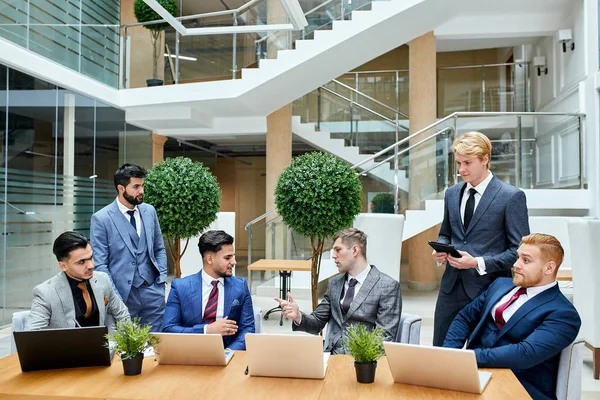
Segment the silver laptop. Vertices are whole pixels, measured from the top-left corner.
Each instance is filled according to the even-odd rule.
[[[323,353],[323,340],[321,336],[309,335],[250,334],[245,335],[248,366],[248,372],[250,376],[322,379],[325,377],[329,353]]]
[[[160,339],[160,343],[154,346],[154,350],[157,362],[161,364],[186,365],[217,366],[223,366],[227,365],[235,353],[229,350],[224,349],[222,336],[218,334],[192,334],[170,333],[154,333],[152,334]]]
[[[492,374],[488,372],[478,371],[475,354],[473,350],[467,350],[384,342],[385,353],[395,382],[399,383],[481,394],[489,382]]]

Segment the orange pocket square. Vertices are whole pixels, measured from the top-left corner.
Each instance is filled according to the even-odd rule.
[[[107,305],[108,303],[108,298],[106,295],[104,298],[104,304]]]

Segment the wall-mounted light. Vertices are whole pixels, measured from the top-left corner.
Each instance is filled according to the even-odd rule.
[[[537,75],[541,77],[542,70],[546,76],[548,73],[548,69],[546,66],[546,58],[543,56],[535,56],[533,62],[534,67],[537,67]]]
[[[180,55],[179,58],[181,60],[193,61],[197,61],[197,58],[193,57],[185,56]],[[170,54],[170,57],[175,59],[176,57],[177,59],[177,55],[173,54]],[[169,57],[169,54],[165,53],[164,52],[164,57]]]
[[[572,37],[572,33],[571,29],[566,29],[562,30],[557,31],[557,41],[562,44],[563,52],[567,52],[567,45],[570,41],[571,42],[570,47],[572,51],[575,49],[575,44]]]

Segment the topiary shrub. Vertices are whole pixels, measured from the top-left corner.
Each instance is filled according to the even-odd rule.
[[[148,172],[145,181],[145,201],[155,207],[163,235],[167,237],[167,244],[175,266],[175,277],[181,277],[180,261],[186,250],[190,237],[199,236],[216,218],[216,213],[220,211],[221,201],[221,190],[216,179],[203,164],[184,157],[167,158],[167,159],[154,165]],[[180,252],[180,239],[187,239],[184,249]]]
[[[372,209],[373,213],[394,213],[394,195],[387,193],[379,193],[371,201],[372,205]]]
[[[313,310],[318,305],[317,289],[321,258],[325,238],[331,236],[337,231],[351,226],[356,215],[360,212],[362,203],[361,196],[362,190],[360,182],[355,172],[343,161],[330,154],[314,152],[297,157],[280,175],[275,190],[275,202],[278,212],[287,226],[306,237],[310,237],[312,252],[311,286]]]
[[[153,78],[158,80],[158,70],[157,66],[159,57],[161,57],[163,53],[160,48],[160,33],[170,26],[167,22],[163,23],[148,25],[143,26],[150,31],[153,48]],[[138,22],[143,23],[162,19],[163,18],[142,0],[134,0],[134,14]],[[178,6],[177,0],[157,0],[158,3],[174,17],[178,17]]]

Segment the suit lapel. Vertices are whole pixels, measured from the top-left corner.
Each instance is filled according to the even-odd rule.
[[[365,300],[368,296],[373,288],[380,278],[380,273],[375,267],[371,267],[371,269],[357,294],[355,296],[345,317],[346,320],[349,319]]]
[[[97,278],[94,275],[90,280],[90,285],[92,289],[99,313],[99,325],[102,326],[104,325],[106,309],[106,306],[104,302],[104,288],[99,285]]]
[[[331,310],[333,317],[339,321],[341,326],[344,319],[341,310],[340,302],[345,280],[346,280],[347,274],[343,274],[333,278],[331,282]]]
[[[192,321],[203,321],[202,306],[202,292],[203,288],[202,275],[202,270],[195,275],[194,283],[192,283],[191,291],[190,296],[190,302],[192,306],[193,314]],[[180,293],[180,300],[186,296]],[[186,306],[180,303],[181,308]],[[194,322],[195,325],[197,322]]]
[[[515,287],[512,283],[512,280],[494,292],[486,302],[485,307],[482,313],[478,324],[470,336],[469,342],[472,342],[475,337],[479,334],[479,331],[486,322],[486,320],[490,314],[493,307],[509,292]]]
[[[232,282],[232,280],[227,278],[224,278],[224,294],[223,317],[228,317],[231,310],[234,294],[234,290]]]
[[[142,229],[144,229],[149,254],[153,254],[153,240],[154,236],[152,233],[151,220],[147,213],[148,209],[146,208],[144,204],[139,204],[138,208],[142,222]]]
[[[489,206],[499,191],[501,186],[497,177],[493,176],[492,180],[491,180],[481,198],[470,222],[467,230],[465,234],[469,233],[477,223],[481,217],[486,211]]]
[[[450,212],[454,213],[454,219],[459,221],[460,230],[463,235],[465,234],[465,230],[464,225],[462,222],[461,212],[460,207],[461,209],[461,204],[462,196],[465,190],[467,183],[463,182],[460,190],[457,190],[455,195],[449,197],[450,202],[449,207]]]
[[[556,297],[559,291],[557,283],[554,287],[548,289],[537,295],[533,298],[525,302],[510,318],[503,327],[500,331],[497,340],[498,340],[508,331],[518,324],[518,322],[533,310]]]
[[[129,250],[134,257],[136,256],[136,251],[134,248],[128,233],[128,229],[132,226],[127,226],[128,223],[124,216],[120,211],[117,204],[118,198],[112,204],[112,205],[107,212],[114,224],[118,233]]]
[[[57,281],[54,287],[63,309],[63,313],[65,320],[67,326],[75,327],[75,308],[73,296],[71,289],[66,276],[64,272],[60,272],[56,277]]]

